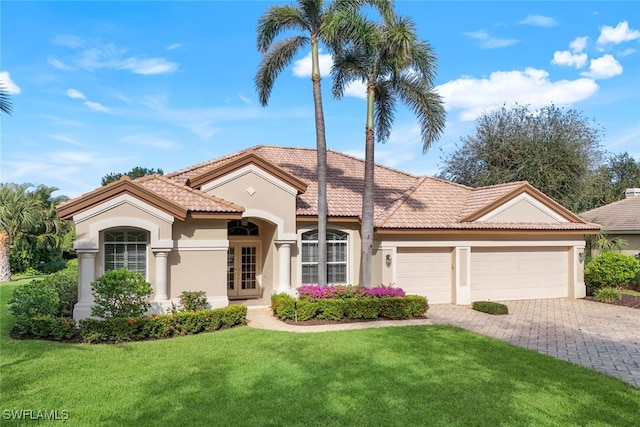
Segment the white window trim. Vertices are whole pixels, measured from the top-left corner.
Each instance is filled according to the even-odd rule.
[[[107,245],[120,244],[139,244],[142,242],[131,242],[127,241],[123,242],[106,242],[106,233],[111,232],[125,232],[130,230],[135,231],[146,232],[145,249],[145,279],[148,283],[149,279],[149,271],[150,251],[149,232],[148,230],[130,227],[118,227],[114,228],[102,230],[102,269],[103,275],[107,270],[107,259],[106,261],[107,253]]]
[[[353,283],[352,272],[353,259],[352,255],[353,237],[353,230],[336,227],[327,227],[327,232],[331,231],[344,233],[347,235],[346,264],[346,284],[350,284]],[[307,283],[302,283],[302,234],[312,231],[317,231],[317,227],[305,227],[297,229],[297,270],[296,279],[297,285],[291,286],[295,288]]]

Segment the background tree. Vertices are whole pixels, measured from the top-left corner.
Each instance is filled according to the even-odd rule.
[[[101,185],[104,186],[108,184],[119,180],[123,176],[128,176],[132,179],[140,178],[146,176],[156,174],[163,175],[163,170],[158,168],[159,169],[149,169],[142,167],[134,167],[133,169],[127,172],[123,173],[111,173],[103,177],[101,181]]]
[[[625,190],[628,188],[640,188],[640,160],[636,160],[626,152],[617,154],[610,155],[604,164],[599,168],[594,177],[594,196],[590,206],[587,209],[593,208],[614,202],[625,198]]]
[[[527,106],[518,105],[512,108],[503,107],[499,110],[487,113],[478,119],[475,134],[462,138],[462,144],[455,152],[445,159],[441,176],[454,182],[475,187],[514,181],[525,180],[574,212],[579,212],[592,207],[595,173],[602,163],[603,151],[600,145],[602,130],[591,120],[585,118],[575,110],[565,110],[552,105],[532,112]]]
[[[20,184],[6,183],[0,185],[0,282],[6,282],[11,280],[10,256],[10,247],[13,241],[23,233],[28,230],[38,226],[43,220],[44,207],[41,200],[32,193],[27,190],[33,186],[30,184]]]
[[[335,47],[335,60],[332,72],[334,78],[333,93],[337,98],[341,98],[347,85],[355,80],[364,83],[367,89],[365,136],[365,164],[361,229],[362,247],[361,251],[362,281],[363,286],[371,286],[371,261],[374,227],[374,151],[376,136],[381,143],[388,139],[393,121],[396,102],[400,100],[410,108],[417,117],[420,125],[424,153],[441,134],[445,125],[445,110],[441,99],[434,89],[435,72],[437,59],[431,46],[417,37],[414,24],[409,18],[399,17],[389,8],[380,10],[383,22],[370,21],[359,11],[341,11],[344,16],[337,30],[346,36],[341,45]]]
[[[322,286],[326,285],[326,225],[328,209],[326,194],[326,173],[327,163],[325,125],[321,89],[321,77],[319,63],[319,42],[326,42],[323,29],[326,21],[333,11],[333,6],[325,9],[323,0],[298,0],[295,5],[271,6],[259,20],[257,32],[257,46],[263,56],[255,78],[255,82],[262,107],[267,105],[275,81],[280,74],[307,45],[311,47],[312,71],[311,75],[315,117],[318,183],[318,285]],[[276,37],[286,31],[293,31],[298,34],[276,42]]]

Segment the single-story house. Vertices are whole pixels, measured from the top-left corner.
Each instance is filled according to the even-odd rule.
[[[91,282],[108,270],[124,267],[144,274],[153,287],[153,306],[168,307],[184,290],[204,290],[212,307],[224,306],[237,299],[268,298],[274,292],[292,292],[299,286],[317,281],[317,183],[316,150],[273,146],[257,146],[162,176],[155,175],[133,180],[125,178],[57,206],[61,218],[74,220],[77,235],[75,245],[79,258],[79,301],[74,310],[75,319],[89,317],[92,304]],[[597,233],[599,226],[587,223],[526,182],[515,182],[479,188],[473,188],[426,176],[417,176],[377,164],[375,172],[375,224],[372,277],[374,285],[390,285],[428,297],[430,303],[470,304],[473,300],[499,300],[568,297],[584,298],[583,266],[585,234]],[[360,282],[360,222],[364,161],[336,151],[328,151],[328,282],[335,284],[356,284]]]
[[[584,212],[581,216],[589,222],[600,224],[610,239],[619,238],[623,239],[627,242],[627,246],[621,252],[630,255],[635,255],[640,257],[640,188],[630,188],[625,191],[625,199],[612,203]]]

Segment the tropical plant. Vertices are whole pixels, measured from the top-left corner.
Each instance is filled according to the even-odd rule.
[[[267,105],[275,80],[284,69],[303,48],[310,45],[311,49],[312,69],[311,75],[315,116],[317,159],[318,189],[318,285],[326,285],[326,223],[328,210],[326,194],[326,178],[327,159],[324,115],[321,91],[321,78],[319,58],[319,42],[326,42],[324,29],[329,16],[334,12],[333,7],[324,7],[323,0],[298,0],[295,5],[279,5],[270,7],[259,20],[257,32],[257,46],[263,57],[258,69],[255,79],[260,101],[263,106]],[[276,42],[276,37],[286,31],[295,31],[299,34]]]
[[[397,16],[392,10],[392,2],[377,2],[383,22],[369,21],[359,9],[344,9],[339,13],[343,16],[332,29],[338,34],[344,34],[341,43],[334,45],[335,57],[332,72],[334,79],[332,92],[337,99],[342,97],[348,84],[362,81],[366,86],[365,167],[361,223],[362,255],[362,285],[371,287],[371,275],[374,216],[374,149],[376,137],[381,143],[389,139],[396,103],[398,99],[408,106],[419,119],[424,154],[439,137],[445,127],[445,112],[443,102],[434,87],[436,64],[437,59],[431,46],[425,41],[418,39],[413,21],[409,18]]]
[[[10,248],[13,241],[27,230],[34,228],[40,224],[44,218],[44,206],[41,199],[28,190],[33,186],[30,184],[21,184],[5,183],[0,185],[0,282],[8,282],[11,278],[10,255]]]
[[[12,104],[8,92],[0,80],[0,112],[11,115],[12,111]]]
[[[142,317],[148,310],[151,307],[147,300],[153,291],[151,286],[140,273],[134,272],[124,269],[110,270],[91,283],[95,304],[91,309],[92,315],[104,318],[135,318]]]

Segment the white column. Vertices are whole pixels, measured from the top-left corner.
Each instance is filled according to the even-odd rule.
[[[90,317],[91,315],[91,309],[94,305],[94,300],[91,287],[91,283],[95,280],[95,256],[98,250],[77,250],[80,264],[79,277],[79,300],[74,307],[73,314],[74,319],[79,320]]]
[[[280,243],[276,242],[278,244],[279,264],[279,273],[278,292],[291,292],[291,243],[285,242]]]
[[[159,302],[163,302],[168,300],[167,289],[167,265],[168,251],[158,251],[154,252],[155,258],[155,297],[154,301]]]

